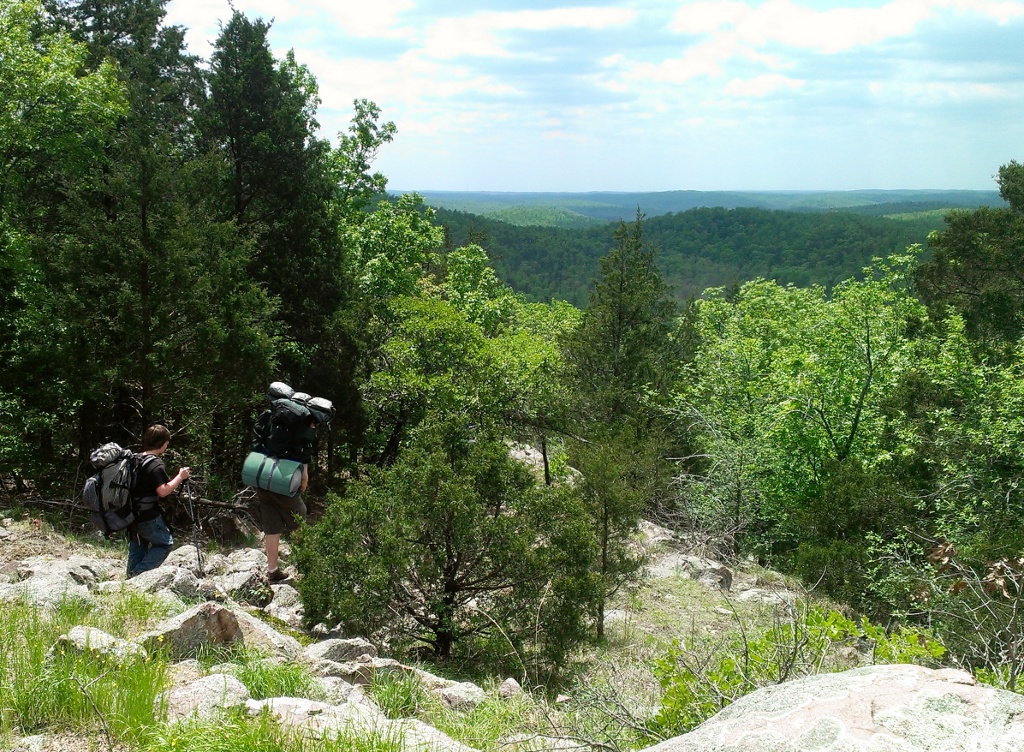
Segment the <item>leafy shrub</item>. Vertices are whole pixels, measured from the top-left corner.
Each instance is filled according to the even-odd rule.
[[[834,649],[841,646],[872,646],[874,662],[934,664],[944,655],[946,649],[926,632],[903,627],[891,633],[863,618],[859,624],[837,612],[812,609],[797,619],[777,625],[756,638],[746,639],[744,635],[699,656],[696,649],[676,643],[653,667],[664,692],[660,709],[650,725],[651,736],[655,739],[667,738],[689,731],[737,699],[761,687],[834,669],[840,661]]]

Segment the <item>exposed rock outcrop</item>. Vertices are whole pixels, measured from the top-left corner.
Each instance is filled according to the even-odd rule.
[[[920,752],[928,750],[947,752],[1016,752],[1024,749],[1024,697],[1006,691],[977,684],[971,675],[951,669],[935,670],[912,665],[886,665],[860,668],[840,673],[817,675],[762,689],[741,698],[692,732],[648,748],[647,752],[799,752]]]

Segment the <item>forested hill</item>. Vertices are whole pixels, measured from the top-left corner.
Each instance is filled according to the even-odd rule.
[[[632,192],[544,193],[417,191],[429,206],[470,213],[522,226],[549,226],[569,228],[591,227],[605,222],[632,219],[638,206],[650,217],[701,208],[753,208],[790,211],[843,211],[879,215],[908,211],[946,210],[952,208],[973,209],[983,205],[1003,205],[1002,199],[996,191],[959,190],[862,190],[840,191],[711,191],[678,190],[638,193]]]
[[[942,226],[941,216],[932,212],[920,218],[894,219],[843,212],[802,212],[741,208],[703,208],[648,218],[644,223],[645,238],[655,246],[663,275],[681,301],[700,294],[709,287],[726,286],[760,277],[800,285],[818,284],[829,285],[858,274],[873,256],[885,256],[915,243],[924,243],[929,232]],[[474,242],[486,248],[501,279],[532,300],[562,299],[579,306],[585,305],[591,282],[598,274],[598,259],[612,247],[614,223],[577,229],[517,226],[468,213],[437,209],[437,222],[445,226],[452,248]]]

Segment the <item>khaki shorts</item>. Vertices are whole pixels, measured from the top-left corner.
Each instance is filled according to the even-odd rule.
[[[307,510],[300,493],[293,497],[289,497],[262,489],[257,489],[258,520],[263,533],[270,535],[280,534],[293,531],[298,527],[300,521],[306,518]]]

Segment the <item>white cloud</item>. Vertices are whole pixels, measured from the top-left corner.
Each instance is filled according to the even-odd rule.
[[[726,94],[739,97],[764,97],[783,89],[796,90],[802,88],[806,82],[783,76],[779,74],[766,74],[749,79],[735,79],[728,84],[724,90]]]
[[[411,0],[373,0],[369,2],[349,2],[334,0],[306,0],[305,6],[319,8],[344,31],[356,37],[407,37],[413,35],[413,30],[399,23],[399,18],[402,13],[413,8],[414,4]]]
[[[1024,3],[1012,0],[894,0],[880,7],[840,7],[819,11],[789,0],[772,0],[756,5],[730,0],[703,0],[681,6],[669,28],[678,34],[727,34],[746,44],[761,46],[774,43],[831,54],[877,43],[893,37],[904,37],[914,32],[920,24],[945,8],[964,14],[980,15],[1004,23],[1024,16]]]
[[[503,31],[548,31],[558,29],[601,29],[629,24],[635,17],[634,11],[625,9],[580,7],[539,11],[533,10],[501,13],[493,12],[478,13],[468,17],[442,18],[428,30],[424,46],[424,53],[439,59],[449,59],[460,56],[510,57],[511,53],[506,50],[499,39],[499,33]]]

